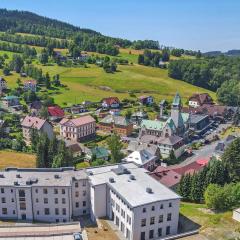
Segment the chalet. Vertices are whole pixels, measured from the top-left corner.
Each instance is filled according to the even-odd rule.
[[[151,171],[153,171],[156,165],[157,156],[151,154],[151,153],[144,149],[141,150],[132,152],[132,153],[123,159],[124,162],[133,162],[137,165],[143,167],[148,170]]]
[[[211,104],[213,104],[213,100],[209,94],[207,93],[203,93],[199,94],[196,94],[192,95],[189,99],[189,106],[192,107],[196,108],[205,104],[213,105]]]
[[[152,105],[154,101],[153,97],[151,96],[141,96],[138,98],[140,103],[143,105]]]
[[[62,109],[58,106],[52,106],[48,107],[48,110],[49,120],[54,121],[62,119],[64,116],[64,110]]]
[[[130,136],[133,130],[133,124],[123,116],[117,116],[109,115],[107,116],[99,122],[99,130],[110,133],[112,133],[114,132],[122,136]]]
[[[106,98],[102,99],[102,106],[104,109],[115,108],[119,108],[120,106],[120,100],[116,97],[108,97],[110,98]]]
[[[84,116],[77,118],[71,119],[63,118],[60,122],[60,136],[61,136],[66,139],[74,141],[79,141],[79,142],[94,138],[92,137],[95,137],[96,129],[96,122],[94,118],[89,115],[86,116]]]
[[[26,116],[21,123],[23,134],[24,139],[27,145],[30,145],[31,143],[31,132],[32,130],[36,130],[40,133],[46,133],[49,139],[52,139],[54,135],[52,126],[48,121],[37,117],[27,116]]]
[[[21,103],[19,103],[19,98],[15,96],[7,96],[2,99],[2,103],[3,107],[7,107],[5,108],[17,106]]]
[[[29,91],[36,92],[37,88],[37,84],[36,80],[27,80],[25,81],[24,82],[24,89],[25,91]]]

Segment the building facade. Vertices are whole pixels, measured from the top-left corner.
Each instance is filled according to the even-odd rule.
[[[78,141],[80,142],[95,137],[96,129],[96,122],[94,118],[89,115],[85,116],[73,119],[69,119],[65,118],[60,121],[60,134],[63,138],[74,141]]]
[[[49,139],[52,139],[54,135],[52,126],[47,120],[36,117],[28,116],[26,116],[21,123],[23,135],[25,141],[27,145],[30,145],[31,143],[31,131],[34,130],[38,131],[40,133],[46,133]]]
[[[99,218],[106,217],[113,221],[113,222],[128,240],[139,240],[158,239],[177,234],[179,215],[179,207],[180,197],[163,185],[148,175],[148,171],[131,163],[117,165],[111,165],[100,167],[79,170],[77,171],[72,168],[48,169],[6,169],[4,172],[0,172],[0,219],[5,220],[17,220],[41,222],[68,222],[77,217],[90,214],[91,219],[95,221]]]
[[[1,95],[3,91],[7,89],[7,83],[5,79],[1,77],[0,78],[0,93]]]

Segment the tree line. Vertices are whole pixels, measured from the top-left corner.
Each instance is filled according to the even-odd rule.
[[[239,104],[239,88],[240,74],[239,70],[240,64],[240,58],[234,57],[218,56],[220,57],[207,57],[199,59],[180,60],[176,61],[171,61],[168,67],[169,69],[169,76],[176,79],[182,80],[191,84],[208,89],[213,91],[217,91],[218,100],[224,104],[231,105],[235,105],[235,106]]]
[[[49,45],[53,45],[54,48],[67,48],[68,46],[68,41],[64,39],[56,39],[43,36],[32,36],[15,34],[1,33],[0,36],[0,40],[14,43],[19,44],[23,44],[35,46],[46,47]]]
[[[169,61],[170,57],[169,52],[166,50],[162,50],[162,52],[156,52],[149,50],[145,50],[144,53],[139,55],[138,58],[138,63],[142,65],[156,67],[160,67],[160,61],[165,62]]]
[[[240,138],[237,138],[226,150],[222,157],[222,161],[215,160],[211,160],[208,166],[204,167],[201,171],[192,175],[188,174],[182,176],[181,180],[178,187],[178,193],[182,196],[185,201],[190,201],[198,203],[207,202],[210,196],[213,195],[212,189],[215,187],[221,189],[225,192],[224,188],[225,188],[226,184],[234,185],[236,183],[240,182],[240,155],[239,151],[240,147]],[[238,200],[240,203],[240,198]],[[240,193],[238,196],[240,197]],[[215,193],[218,194],[218,192]]]

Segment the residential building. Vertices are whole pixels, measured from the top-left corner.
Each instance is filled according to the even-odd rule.
[[[46,133],[49,139],[52,139],[54,135],[52,126],[47,120],[36,117],[28,116],[26,116],[21,123],[23,134],[24,139],[27,145],[30,145],[31,143],[31,134],[32,130],[35,130],[39,132],[37,133]]]
[[[151,154],[151,153],[144,149],[141,150],[132,152],[132,153],[123,159],[124,162],[133,162],[137,165],[143,167],[148,170],[151,171],[153,171],[156,165],[156,160],[159,158],[156,156]]]
[[[3,107],[7,108],[10,107],[14,107],[20,105],[19,100],[19,98],[15,96],[7,96],[2,99],[2,103]]]
[[[5,89],[6,91],[7,87],[7,83],[5,79],[1,77],[0,78],[0,94],[2,94]]]
[[[38,115],[42,107],[42,102],[37,100],[35,101],[34,101],[28,106],[31,113],[31,115],[36,116]]]
[[[155,179],[160,182],[164,185],[170,188],[175,191],[177,190],[177,187],[180,181],[182,176],[187,174],[194,175],[192,174],[197,173],[200,171],[208,164],[209,160],[204,159],[200,159],[196,161],[183,166],[181,164],[177,165],[169,166],[159,166],[149,175],[151,176]]]
[[[64,140],[65,144],[68,149],[70,149],[73,155],[73,157],[78,157],[82,155],[83,149],[82,151],[82,146],[77,141],[73,141],[65,139]]]
[[[1,200],[0,211],[0,219],[3,220],[45,222],[70,222],[74,218],[90,214],[91,220],[95,221],[99,218],[105,217],[111,220],[123,234],[127,240],[140,240],[159,239],[177,234],[178,229],[180,197],[175,193],[148,175],[148,170],[141,168],[132,163],[125,163],[127,164],[111,165],[79,170],[77,171],[72,168],[48,169],[22,169],[10,168],[0,173],[0,196]]]
[[[86,155],[87,160],[91,161],[93,157],[94,156],[96,160],[103,160],[107,161],[109,158],[110,154],[108,150],[106,148],[98,146],[99,147],[95,147],[90,150]]]
[[[61,136],[66,139],[74,141],[79,141],[79,142],[94,138],[95,137],[96,129],[96,122],[94,118],[89,115],[88,115],[77,118],[70,119],[66,118],[62,119],[59,124],[60,124],[60,136]]]
[[[154,98],[151,96],[141,96],[138,98],[140,103],[143,105],[152,105],[154,101]]]
[[[213,100],[211,96],[207,93],[203,93],[199,94],[193,94],[189,99],[189,106],[195,108],[196,108],[205,104],[211,105],[213,104]]]
[[[122,116],[118,116],[108,115],[106,117],[99,122],[99,130],[110,133],[112,133],[114,132],[122,136],[130,136],[133,130],[133,125],[129,120]]]
[[[205,132],[210,128],[213,123],[213,121],[210,121],[209,117],[208,115],[200,114],[192,114],[194,115],[190,115],[190,119],[189,122],[190,128],[195,134],[199,136]]]
[[[116,97],[110,97],[102,99],[102,106],[104,109],[115,108],[119,108],[120,106],[120,100]]]
[[[48,113],[49,119],[50,121],[54,121],[59,120],[63,118],[65,114],[63,108],[62,110],[59,106],[55,105],[56,106],[52,106],[48,107]]]
[[[143,120],[147,120],[148,118],[148,114],[144,111],[140,111],[133,113],[131,116],[131,117],[130,121],[135,125],[140,126]]]
[[[36,92],[37,88],[37,84],[36,80],[25,80],[24,83],[24,89],[25,91],[29,91]]]

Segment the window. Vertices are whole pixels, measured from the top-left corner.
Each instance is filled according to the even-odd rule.
[[[172,215],[171,213],[168,213],[167,217],[167,221],[171,221]]]
[[[117,203],[116,205],[116,209],[119,213],[120,209],[120,207]]]
[[[14,199],[12,197],[11,201],[14,202]]]
[[[19,190],[19,197],[25,197],[25,190]]]
[[[160,206],[160,209],[163,209],[164,208],[162,203]]]
[[[20,202],[20,210],[26,210],[26,203],[24,202]]]
[[[35,193],[38,193],[38,189],[35,189]]]
[[[7,208],[2,208],[2,213],[3,215],[7,215]]]
[[[3,197],[2,199],[1,197],[1,202],[4,203],[6,203],[6,199]]]
[[[39,201],[37,197],[36,202],[37,204]]]
[[[79,209],[79,203],[77,201],[75,205],[77,209],[78,207]]]
[[[78,188],[78,182],[75,182],[75,188]]]
[[[65,194],[65,189],[62,189],[62,194]]]
[[[119,219],[116,215],[116,225],[119,226]]]
[[[50,213],[50,212],[49,208],[45,208],[44,211],[45,215],[49,215]]]
[[[152,206],[151,210],[154,211],[155,210],[155,206]]]
[[[154,235],[154,230],[150,230],[149,233],[149,239],[153,239]]]
[[[146,219],[142,219],[141,221],[141,225],[142,227],[146,226]]]
[[[86,214],[86,210],[83,210],[83,214]]]
[[[62,215],[66,215],[66,208],[63,208],[62,211]]]
[[[39,215],[39,211],[37,211],[37,215]]]
[[[131,226],[131,218],[128,214],[127,217],[127,221]]]
[[[125,217],[125,211],[121,209],[121,215],[124,219]]]
[[[143,213],[147,212],[146,211],[146,208],[143,208]]]
[[[162,228],[158,228],[158,237],[161,237],[162,235]]]
[[[79,197],[79,192],[75,192],[75,197]]]
[[[130,231],[127,227],[126,229],[126,238],[129,240],[130,238]]]
[[[11,193],[13,193],[13,189],[11,189]]]
[[[55,208],[55,215],[59,215],[59,209],[57,208]]]
[[[159,223],[162,223],[163,221],[163,215],[160,215],[159,218]]]
[[[66,199],[64,198],[62,198],[62,204],[65,204],[66,203]]]
[[[86,180],[83,180],[82,186],[86,186]]]
[[[46,194],[48,194],[48,190],[47,189],[43,189],[43,193]]]
[[[58,204],[58,198],[55,198],[55,204]]]
[[[16,213],[15,209],[14,211],[13,209],[13,215],[17,214]]]
[[[169,207],[172,207],[172,202],[170,202],[169,205]]]
[[[141,232],[141,240],[145,240],[145,232]]]
[[[155,217],[151,217],[150,220],[150,225],[153,225],[155,222]]]
[[[87,206],[86,205],[86,201],[83,201],[83,207]]]
[[[166,235],[169,235],[170,233],[170,226],[167,226],[166,231]]]
[[[58,194],[58,189],[54,189],[54,194]]]
[[[44,204],[48,204],[48,198],[44,198]]]
[[[83,192],[83,196],[86,196],[86,191],[84,190]]]
[[[1,188],[1,193],[4,193],[4,188]]]

